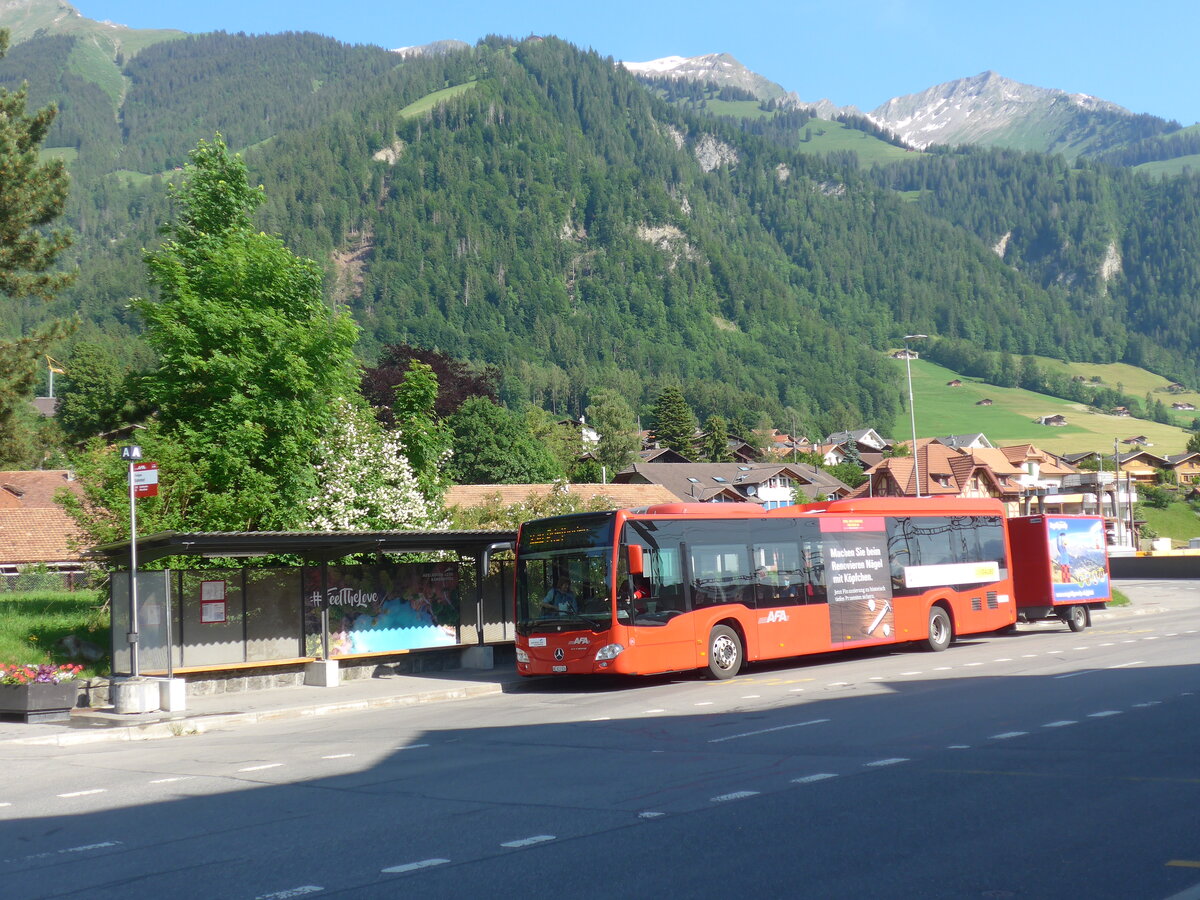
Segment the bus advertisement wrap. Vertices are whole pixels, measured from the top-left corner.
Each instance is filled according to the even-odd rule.
[[[891,640],[895,628],[886,537],[882,530],[875,532],[858,531],[847,528],[833,528],[826,535],[826,574],[829,606],[830,638],[834,644],[872,643]]]

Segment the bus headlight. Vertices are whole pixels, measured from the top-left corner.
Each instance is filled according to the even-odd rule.
[[[625,649],[622,644],[612,643],[600,648],[597,652],[595,658],[598,661],[606,661],[614,659]]]
[[[527,652],[520,647],[515,647],[516,659],[518,663],[529,663],[529,656]]]

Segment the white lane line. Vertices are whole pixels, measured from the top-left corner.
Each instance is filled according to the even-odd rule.
[[[352,753],[343,753],[339,754],[324,755],[320,758],[327,760],[347,758],[353,757],[355,755]]]
[[[1089,669],[1064,674],[1057,676],[1053,676],[1054,679],[1062,679],[1075,677],[1088,674],[1095,674],[1097,670]]]
[[[1088,717],[1099,718],[1114,716],[1122,713],[1116,710],[1107,710],[1089,714]]]
[[[761,695],[754,694],[752,695],[745,695],[740,699],[756,699],[760,698]]]
[[[0,808],[4,807],[8,807],[12,805],[10,802],[0,802]]]
[[[923,674],[922,671],[910,671],[906,672],[902,672],[900,676],[913,676]]]
[[[611,720],[611,717],[605,716],[593,718],[590,721],[594,722],[607,721]]]
[[[981,666],[985,663],[979,662],[972,662],[970,663],[966,663],[963,667],[976,667]]]
[[[961,750],[970,749],[970,745],[948,745],[947,749],[957,750]]]
[[[85,852],[118,846],[123,843],[119,841],[108,841],[62,849],[55,851],[48,851],[19,858],[5,859],[1,862],[9,863],[29,861],[37,859],[44,859],[64,854]]]
[[[508,848],[520,848],[546,842],[555,840],[557,838],[553,835],[536,835],[527,838],[501,843],[500,846]]]
[[[755,791],[739,791],[717,796],[709,799],[715,803],[741,799],[757,795],[761,792]]]
[[[1129,644],[1135,643],[1138,641],[1135,639],[1130,639],[1128,640],[1123,640],[1122,643]]]
[[[381,873],[392,874],[399,874],[448,863],[451,860],[440,858],[431,858],[420,861],[381,869]]]
[[[1176,636],[1179,634],[1177,633],[1166,633],[1165,636],[1170,637]]]
[[[297,887],[261,895],[255,898],[255,900],[289,900],[293,898],[315,893],[321,892],[325,889],[321,886],[309,885],[303,885]]]
[[[419,743],[417,744],[408,745],[392,748],[396,751],[400,751],[425,748],[431,747],[429,743]]]
[[[1049,654],[1060,654],[1066,652],[1060,649],[1056,649],[1054,650],[1050,650],[1046,652]]]
[[[643,811],[638,814],[639,818],[643,818],[647,819],[661,817],[665,815],[665,813],[657,811]]]
[[[818,773],[812,775],[804,776],[800,778],[792,779],[792,783],[803,784],[813,783],[837,777],[836,773]]]
[[[1149,701],[1147,702],[1133,704],[1134,708],[1146,708],[1158,705],[1161,705],[1161,701]]]
[[[284,763],[273,763],[269,764],[264,764],[241,768],[236,771],[240,772],[250,772],[263,770],[277,767],[281,767]]]
[[[1143,640],[1150,641],[1159,639],[1158,636],[1148,636],[1143,638]]]
[[[1135,661],[1116,665],[1106,667],[1112,669],[1119,669],[1139,665],[1144,664],[1144,661]]]
[[[828,687],[832,687],[849,686],[849,682],[840,681],[838,682],[833,682],[826,685]]]
[[[1048,723],[1047,723],[1042,726],[1044,728],[1055,728],[1069,726],[1077,723],[1077,720],[1060,720]]]
[[[803,692],[806,690],[803,688],[793,688],[788,692]]]
[[[157,784],[172,783],[193,778],[195,776],[176,776],[172,777],[169,777],[151,780],[149,784]]]
[[[665,709],[659,708],[650,709],[644,710],[644,714],[655,714],[665,712]]]
[[[1022,657],[1027,659],[1030,658],[1034,658],[1038,655],[1036,654],[1023,654]]]
[[[61,798],[71,798],[96,794],[107,792],[106,789],[91,789],[89,790],[84,790],[58,794],[57,796]]]
[[[696,706],[704,706],[713,705],[713,701],[701,701],[694,704]]]
[[[997,663],[1004,662],[1013,661],[1012,658],[997,658],[992,661]]]
[[[872,681],[880,681],[884,680],[884,676],[872,676],[867,680]]]
[[[1101,647],[1107,647],[1114,646],[1116,642],[1106,642],[1099,645]]]
[[[950,671],[954,667],[948,666],[941,666],[937,667],[934,667],[933,671]]]
[[[801,727],[830,722],[829,718],[813,720],[749,732],[737,734],[715,739],[710,739],[707,743],[718,743],[741,738],[774,732],[785,730],[797,727]]]
[[[1027,735],[1029,732],[1021,731],[1012,731],[993,735],[988,739],[995,740],[1005,740]]]
[[[1078,651],[1087,650],[1090,648],[1087,646],[1078,646],[1071,649]]]
[[[867,763],[864,766],[873,767],[885,767],[909,761],[907,758],[889,758]]]

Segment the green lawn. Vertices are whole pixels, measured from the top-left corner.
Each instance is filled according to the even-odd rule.
[[[1193,173],[1200,172],[1200,154],[1194,154],[1166,160],[1147,162],[1134,167],[1134,170],[1143,173],[1156,177],[1166,177],[1179,175],[1189,171]]]
[[[803,153],[825,153],[850,150],[857,153],[861,165],[865,166],[919,158],[920,152],[902,149],[863,132],[840,123],[814,118],[801,135],[802,139],[795,148]],[[811,132],[811,140],[807,141],[802,138]]]
[[[1013,388],[1002,388],[963,377],[946,368],[924,360],[913,360],[911,364],[917,436],[931,437],[982,432],[996,445],[1007,445],[1030,442],[1047,451],[1058,453],[1094,450],[1111,453],[1114,441],[1137,435],[1145,435],[1153,445],[1152,450],[1160,454],[1182,453],[1189,435],[1184,429],[1143,420],[1090,412],[1085,405]],[[899,440],[911,439],[911,426],[906,409],[892,425],[889,437]],[[1069,424],[1061,427],[1036,425],[1033,419],[1056,414],[1065,415]],[[1122,371],[1130,382],[1121,381],[1130,392],[1141,396],[1131,383],[1137,370],[1123,366]],[[962,387],[948,387],[946,383],[956,378],[963,380]],[[992,406],[975,406],[977,401],[985,398],[993,400]],[[903,360],[895,360],[902,373],[905,365]],[[1144,372],[1144,378],[1156,378]],[[1121,444],[1121,451],[1131,449]]]
[[[33,591],[27,592],[0,593],[0,662],[30,664],[70,662],[56,645],[64,637],[74,634],[103,648],[107,655],[111,645],[109,614],[96,591],[61,592]],[[81,678],[107,673],[109,666],[105,661],[98,664],[86,664]]]
[[[1172,539],[1175,548],[1186,548],[1189,538],[1200,537],[1200,518],[1187,503],[1178,502],[1169,504],[1168,509],[1158,509],[1145,504],[1135,507],[1146,523],[1146,528],[1160,537],[1168,537]]]

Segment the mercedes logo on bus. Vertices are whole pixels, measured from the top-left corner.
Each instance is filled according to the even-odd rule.
[[[560,661],[564,659],[564,652],[562,648],[557,648],[554,653],[554,658]]]

